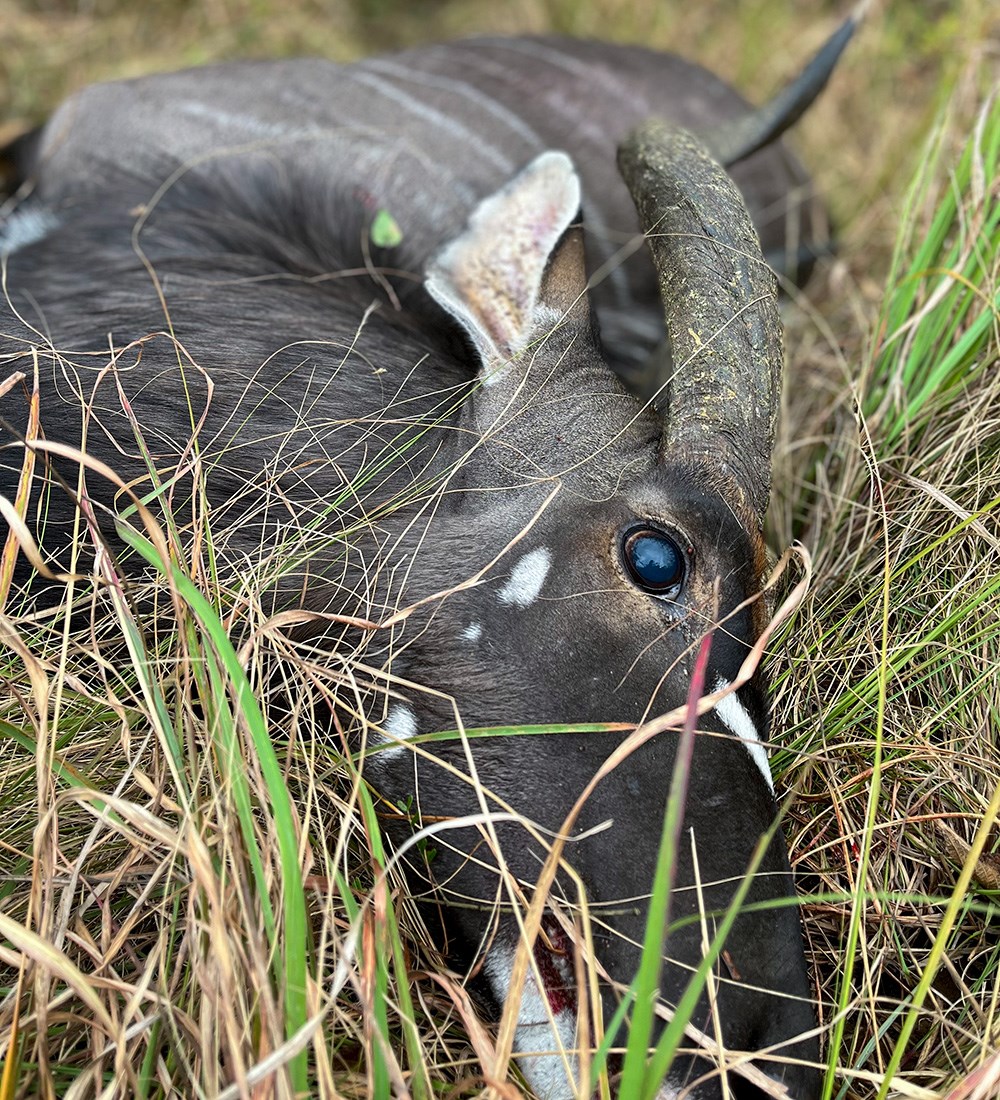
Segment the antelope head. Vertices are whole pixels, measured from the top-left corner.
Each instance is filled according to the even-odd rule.
[[[618,156],[658,272],[673,365],[655,410],[628,393],[606,364],[588,299],[579,217],[580,187],[569,157],[546,152],[476,209],[464,233],[437,255],[425,278],[429,294],[463,333],[478,380],[464,411],[462,456],[409,569],[413,593],[452,592],[406,623],[394,652],[393,674],[434,684],[436,695],[399,688],[387,710],[368,769],[389,803],[409,806],[408,825],[438,823],[430,862],[409,851],[427,885],[427,914],[445,912],[460,955],[484,977],[493,1000],[516,1014],[514,1052],[536,1094],[553,1100],[578,1095],[579,1047],[596,1041],[581,1012],[573,959],[581,904],[588,909],[605,1024],[636,973],[682,720],[611,761],[637,726],[686,707],[699,676],[706,694],[729,689],[763,628],[764,517],[783,354],[774,286],[744,206],[728,177],[694,138],[653,125],[633,134]],[[701,910],[710,930],[729,905],[777,811],[766,753],[767,701],[759,673],[699,717],[691,757],[659,993],[663,1005],[676,1005],[703,956]],[[814,1069],[782,1064],[781,1058],[817,1061],[814,1019],[787,856],[780,836],[768,845],[725,946],[712,1000],[703,993],[691,1023],[732,1051],[774,1051],[762,1070],[804,1100],[819,1087]],[[522,990],[514,977],[521,927],[552,844],[557,837],[563,849]],[[719,1071],[707,1055],[677,1057],[659,1096],[721,1097]],[[425,744],[414,736],[461,728],[557,724],[567,731],[461,737]],[[731,1074],[732,1096],[758,1096],[757,1089]],[[590,723],[619,724],[595,733]]]

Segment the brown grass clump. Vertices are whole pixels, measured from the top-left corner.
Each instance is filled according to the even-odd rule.
[[[793,809],[793,863],[813,897],[804,911],[831,1044],[843,1082],[833,1095],[992,1097],[999,1093],[996,950],[991,934],[998,877],[1000,665],[1000,385],[997,133],[997,99],[979,97],[977,81],[994,70],[973,65],[962,76],[948,112],[925,149],[926,161],[907,198],[887,290],[871,286],[864,253],[849,253],[828,272],[838,301],[860,320],[856,335],[839,327],[836,305],[823,338],[804,336],[802,366],[819,385],[791,389],[785,465],[778,475],[782,537],[802,536],[815,550],[815,582],[779,681],[778,715],[788,744],[786,782],[798,792]],[[792,317],[792,332],[813,321]]]

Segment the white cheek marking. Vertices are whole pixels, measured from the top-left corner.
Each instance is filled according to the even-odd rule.
[[[12,254],[18,250],[42,239],[58,226],[58,222],[54,215],[44,210],[35,210],[28,208],[20,208],[0,229],[0,253]]]
[[[715,710],[721,720],[744,744],[763,775],[772,794],[775,792],[766,750],[750,716],[739,700],[736,692],[732,692],[716,705]],[[731,686],[729,682],[720,678],[716,684],[716,691],[725,690]]]
[[[391,706],[383,724],[384,734],[376,730],[372,730],[371,743],[380,750],[369,758],[368,766],[380,771],[386,767],[392,760],[403,754],[410,754],[411,750],[406,749],[404,745],[394,742],[405,741],[417,735],[418,729],[416,717],[412,710],[404,704],[396,703]]]
[[[418,731],[416,717],[410,708],[402,704],[394,704],[390,709],[384,725],[385,731],[399,740],[407,740],[415,736]]]
[[[474,621],[462,631],[460,637],[471,642],[476,642],[481,638],[483,630],[481,622]]]
[[[538,597],[551,565],[551,551],[546,547],[538,547],[523,556],[514,566],[507,582],[497,595],[501,603],[510,604],[524,608],[530,606]]]
[[[529,969],[523,989],[514,1038],[514,1049],[520,1055],[517,1062],[534,1093],[542,1100],[576,1100],[578,1093],[575,1082],[579,1075],[578,1059],[574,1051],[577,1045],[575,1014],[565,1008],[552,1014],[546,998],[536,983],[533,972]],[[497,1001],[506,1005],[515,953],[504,946],[494,946],[486,955],[483,968]]]

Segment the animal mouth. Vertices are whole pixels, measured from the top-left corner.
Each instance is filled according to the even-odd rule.
[[[578,1002],[572,943],[555,916],[547,915],[542,920],[542,933],[535,942],[534,955],[548,1004],[554,1016],[558,1018],[567,1013],[576,1018]]]
[[[533,966],[528,969],[519,998],[513,1045],[520,1069],[535,1092],[546,1100],[574,1100],[580,1071],[579,1048],[587,1039],[578,1034],[578,998],[574,961],[574,947],[570,938],[552,914],[543,917],[541,930],[533,950]],[[517,950],[515,946],[496,942],[484,959],[484,972],[499,1003],[510,1004],[511,982]]]

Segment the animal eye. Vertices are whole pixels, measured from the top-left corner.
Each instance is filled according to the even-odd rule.
[[[650,593],[662,594],[678,587],[683,580],[685,569],[684,559],[681,549],[674,540],[658,529],[648,526],[630,529],[625,535],[623,543],[623,556],[627,569],[636,583]]]

